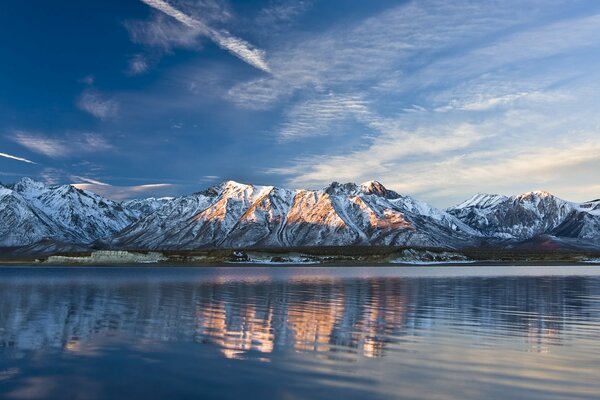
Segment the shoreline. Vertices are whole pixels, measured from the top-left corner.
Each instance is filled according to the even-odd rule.
[[[423,248],[396,248],[392,247],[364,248],[346,247],[342,248],[249,249],[239,250],[222,249],[187,251],[133,250],[94,250],[83,252],[60,253],[40,255],[29,254],[6,256],[0,258],[0,267],[37,266],[41,267],[70,266],[92,267],[96,266],[167,267],[177,266],[186,267],[222,267],[243,266],[252,268],[269,266],[278,267],[379,267],[399,267],[504,266],[600,265],[600,254],[595,252],[500,249],[487,249],[483,248],[454,250]]]
[[[190,262],[186,263],[178,262],[132,263],[48,263],[25,261],[0,261],[0,268],[84,268],[88,267],[93,268],[158,268],[221,268],[225,269],[232,268],[296,268],[300,267],[309,268],[359,268],[423,268],[480,267],[515,267],[546,266],[550,267],[561,266],[579,266],[600,267],[600,262],[581,261],[541,260],[524,261],[520,260],[510,261],[504,261],[485,260],[487,261],[455,262],[406,263],[344,261],[294,263],[238,262],[216,262],[212,263]]]

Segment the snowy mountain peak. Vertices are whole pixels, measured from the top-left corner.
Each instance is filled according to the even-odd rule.
[[[338,195],[355,196],[363,194],[372,195],[389,198],[396,198],[400,196],[396,193],[387,189],[384,185],[377,181],[368,181],[358,185],[352,182],[346,183],[341,183],[333,181],[330,185],[323,189],[324,192],[330,195]]]
[[[112,235],[126,227],[136,219],[136,214],[126,209],[120,204],[90,192],[75,188],[71,185],[51,186],[24,177],[13,186],[14,192],[32,209],[31,213],[46,221],[46,225],[50,226],[52,231],[61,232],[54,238],[80,244],[87,244],[104,237]]]
[[[502,202],[507,200],[509,198],[502,195],[492,194],[478,193],[471,197],[471,198],[456,206],[450,209],[463,209],[472,207],[483,208],[488,208],[493,207]]]
[[[477,195],[456,207],[451,208],[446,211],[455,216],[468,225],[475,228],[487,236],[509,240],[526,240],[544,234],[550,234],[559,228],[561,232],[569,231],[569,235],[576,235],[576,229],[572,227],[567,228],[561,227],[565,222],[577,217],[577,213],[580,208],[577,204],[562,200],[545,191],[533,191],[510,197],[491,195]]]
[[[408,196],[401,196],[374,180],[360,184],[333,182],[322,190],[291,190],[270,186],[257,186],[228,181],[199,193],[182,197],[133,200],[119,203],[69,185],[51,186],[25,178],[10,186],[0,186],[0,247],[31,245],[46,240],[76,245],[103,244],[122,249],[193,249],[205,247],[251,247],[387,245],[455,248],[483,243],[504,243],[513,244],[547,235],[595,244],[600,243],[600,204],[598,200],[580,204],[564,201],[544,191],[536,191],[510,197],[479,193],[458,206],[443,211]]]
[[[253,185],[246,184],[231,180],[229,180],[224,182],[220,185],[224,188],[235,189],[247,189],[247,188],[252,186]]]
[[[516,199],[521,200],[543,199],[555,198],[556,197],[552,194],[546,191],[541,190],[537,190],[535,191],[527,192],[517,196],[516,195]]]
[[[13,190],[19,193],[23,194],[27,196],[33,196],[38,195],[48,190],[48,186],[42,182],[35,181],[25,176],[12,186]]]
[[[366,181],[368,182],[363,182],[360,186],[361,191],[366,194],[370,194],[377,195],[381,197],[390,198],[397,198],[401,196],[395,192],[388,189],[382,184],[377,181]]]
[[[1,185],[0,186],[0,197],[6,196],[12,194],[13,192],[14,191]]]
[[[359,194],[360,190],[358,186],[354,183],[348,182],[350,183],[341,183],[335,181],[322,190],[329,195],[355,195]]]

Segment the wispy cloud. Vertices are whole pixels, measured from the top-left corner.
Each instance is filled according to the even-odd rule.
[[[424,198],[440,206],[456,204],[468,194],[483,191],[508,194],[540,188],[549,190],[568,199],[579,200],[600,197],[589,183],[596,180],[596,172],[600,167],[600,150],[598,139],[600,122],[593,105],[594,92],[600,88],[596,85],[588,88],[572,86],[570,90],[577,92],[578,96],[555,92],[555,96],[523,97],[517,108],[487,115],[483,118],[469,114],[477,111],[458,109],[448,114],[424,111],[415,116],[411,114],[395,119],[372,119],[370,125],[381,133],[369,137],[370,144],[349,153],[306,156],[295,160],[287,167],[272,168],[269,172],[289,177],[289,184],[298,187],[321,187],[332,179],[360,181],[378,178],[398,191]],[[415,130],[401,129],[410,125],[418,126]],[[581,186],[575,191],[571,191],[576,181]],[[455,124],[455,120],[472,121]],[[578,98],[579,102],[571,103],[574,97]]]
[[[19,161],[31,164],[38,164],[35,162],[25,158],[12,155],[5,153],[0,152],[0,157],[2,157]]]
[[[199,49],[201,47],[198,41],[199,34],[196,30],[191,29],[175,20],[163,14],[157,14],[150,19],[142,21],[126,21],[124,24],[129,33],[131,40],[135,43],[153,47],[165,52],[171,52],[173,48],[195,48]]]
[[[339,129],[337,124],[349,119],[355,121],[370,118],[367,102],[358,95],[328,95],[326,96],[308,100],[297,104],[292,107],[286,112],[285,121],[278,129],[278,134],[282,140],[292,140],[315,136],[330,134],[332,129]]]
[[[295,24],[301,15],[305,13],[310,9],[314,2],[313,0],[271,0],[267,6],[260,11],[254,20],[252,30],[266,37],[270,38],[281,33],[289,32],[291,27]]]
[[[71,185],[80,189],[89,191],[116,201],[121,201],[136,198],[151,196],[165,196],[172,193],[176,185],[168,183],[156,183],[131,186],[116,186],[104,184],[98,184],[86,182],[82,183],[72,183]]]
[[[301,91],[348,90],[348,85],[357,90],[361,88],[381,88],[397,92],[407,78],[404,65],[416,66],[413,57],[419,55],[425,66],[432,53],[460,44],[465,46],[475,42],[482,36],[532,20],[534,16],[519,12],[518,1],[508,1],[504,7],[495,7],[492,15],[489,6],[474,1],[452,2],[432,0],[434,1],[413,2],[391,9],[353,25],[346,25],[300,40],[283,42],[280,48],[270,50],[270,64],[274,72],[271,76],[240,83],[229,91],[230,100],[243,107],[254,108],[267,108]]]
[[[281,139],[304,140],[302,155],[267,171],[286,177],[289,185],[319,187],[333,180],[360,181],[379,178],[401,192],[420,196],[442,206],[461,200],[465,194],[482,190],[512,192],[519,188],[526,190],[541,186],[560,192],[574,181],[595,180],[593,172],[600,162],[593,139],[599,135],[600,118],[594,108],[600,92],[599,57],[600,14],[569,14],[573,9],[568,1],[532,1],[525,7],[518,1],[494,2],[494,6],[476,1],[458,1],[424,0],[395,7],[356,23],[332,26],[330,30],[301,36],[269,48],[269,61],[274,74],[241,82],[228,89],[227,98],[241,108],[283,110],[282,119],[273,130]],[[320,135],[340,135],[348,127],[354,130],[355,147],[349,152],[345,143],[320,147],[317,142]],[[352,93],[355,107],[346,107],[348,93]],[[599,197],[589,189],[586,198]]]
[[[228,51],[250,65],[266,72],[270,72],[270,68],[265,59],[265,52],[255,47],[243,39],[233,36],[226,30],[212,28],[202,21],[191,16],[162,0],[140,0],[149,6],[154,8],[175,19],[196,33],[208,37],[220,47]]]
[[[66,142],[62,140],[59,140],[42,135],[29,133],[24,131],[15,131],[11,138],[16,142],[25,147],[29,150],[52,158],[65,157],[68,153],[68,146]]]
[[[284,22],[288,22],[304,12],[312,5],[313,1],[311,0],[280,0],[276,1],[272,1],[270,5],[262,9],[257,16],[256,21],[259,25],[280,23]]]
[[[80,109],[91,114],[95,117],[103,120],[116,116],[118,109],[118,105],[117,100],[106,98],[94,89],[86,89],[79,98],[77,104]]]
[[[40,176],[45,183],[50,185],[54,185],[59,184],[64,181],[65,173],[61,168],[45,167],[40,174]]]
[[[83,182],[89,184],[103,186],[110,186],[109,184],[98,180],[86,177],[75,175],[71,175],[71,180],[76,181]]]
[[[9,137],[10,139],[32,151],[46,156],[52,158],[60,158],[71,157],[82,153],[86,153],[109,150],[113,147],[102,137],[94,133],[72,133],[59,137],[52,137],[42,134],[23,131],[15,131]]]
[[[129,59],[129,74],[133,75],[137,75],[145,73],[149,67],[147,59],[141,54],[137,54]]]
[[[460,152],[484,138],[474,126],[465,123],[453,126],[438,126],[434,134],[423,128],[413,131],[393,130],[390,125],[381,129],[390,129],[386,133],[370,139],[372,143],[365,148],[341,155],[331,155],[311,156],[298,159],[289,167],[273,168],[268,172],[292,176],[289,181],[291,185],[298,187],[320,187],[334,179],[344,181],[352,181],[359,182],[376,178],[389,181],[392,177],[398,174],[403,164],[409,163],[416,157],[440,158],[440,156]]]

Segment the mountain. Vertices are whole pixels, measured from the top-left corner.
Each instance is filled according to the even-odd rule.
[[[455,216],[468,225],[476,229],[486,237],[506,240],[519,241],[531,239],[541,235],[548,235],[559,238],[592,241],[600,239],[600,202],[596,201],[580,204],[565,201],[547,192],[541,191],[535,191],[509,197],[498,195],[478,194],[457,206],[447,209],[448,213]]]
[[[598,200],[595,200],[583,203],[580,206],[580,208],[595,215],[600,215],[600,199],[596,199]]]
[[[51,238],[64,239],[65,237],[60,226],[53,221],[42,212],[32,206],[19,194],[13,190],[0,185],[0,247],[12,247],[28,245],[41,241],[46,238]]]
[[[514,196],[479,194],[456,206],[442,211],[411,197],[401,195],[372,180],[361,184],[334,182],[321,190],[288,189],[271,186],[256,186],[229,181],[194,194],[182,197],[137,199],[123,202],[116,202],[69,185],[51,186],[25,178],[11,186],[0,186],[0,248],[21,248],[25,251],[49,253],[69,249],[85,249],[91,246],[114,249],[164,250],[212,248],[287,247],[322,246],[398,246],[433,247],[451,249],[489,245],[531,248],[541,247],[600,248],[600,199],[580,204],[566,201],[541,190]]]
[[[182,233],[177,231],[177,223],[182,224],[181,221],[186,221],[192,219],[195,215],[203,210],[210,205],[211,195],[196,194],[182,197],[172,199],[158,208],[155,212],[149,214],[127,227],[116,235],[110,241],[112,247],[117,247],[132,248],[137,247],[158,248],[162,246],[166,249],[178,243],[170,239],[174,236],[178,236]]]
[[[121,204],[84,190],[78,189],[70,185],[50,186],[32,180],[28,178],[24,178],[13,185],[12,190],[28,201],[29,205],[40,211],[61,228],[64,237],[75,243],[90,243],[98,239],[114,235],[136,220],[135,212],[129,210]]]
[[[154,213],[142,218],[115,236],[110,243],[112,247],[143,249],[190,249],[206,247],[284,247],[362,245],[401,245],[443,247],[451,248],[471,243],[478,233],[454,217],[408,197],[401,196],[377,182],[368,182],[362,185],[333,183],[321,191],[283,189],[271,186],[255,186],[229,181],[201,193],[167,202]]]
[[[148,198],[136,199],[125,201],[122,204],[123,208],[129,210],[134,216],[136,220],[151,214],[160,208],[165,204],[172,201],[174,199],[171,197],[167,197],[157,198],[152,197]]]

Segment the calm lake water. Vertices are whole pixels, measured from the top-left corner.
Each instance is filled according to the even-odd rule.
[[[275,268],[269,267],[189,268],[0,268],[0,398],[113,399],[119,398],[170,399],[186,398],[265,399],[493,399],[577,399],[600,398],[600,266],[560,267]]]

